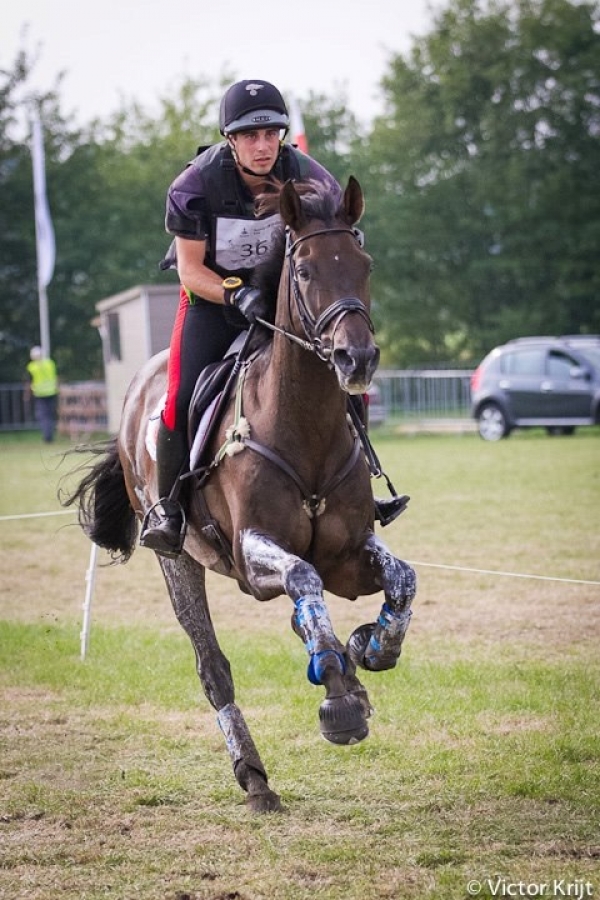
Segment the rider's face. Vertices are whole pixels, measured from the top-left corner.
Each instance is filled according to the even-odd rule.
[[[280,149],[280,130],[275,128],[269,128],[242,132],[232,135],[231,138],[239,163],[259,175],[268,175],[275,163]]]

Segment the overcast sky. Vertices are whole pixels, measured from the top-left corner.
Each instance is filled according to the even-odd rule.
[[[5,0],[0,19],[0,69],[11,68],[18,48],[40,52],[32,83],[36,87],[49,89],[60,71],[67,73],[60,89],[62,113],[74,113],[79,124],[114,113],[123,101],[138,100],[151,111],[156,98],[177,87],[185,77],[205,77],[216,85],[221,75],[231,73],[234,78],[261,78],[272,81],[285,93],[293,92],[300,101],[312,90],[329,94],[344,89],[352,112],[366,122],[378,111],[375,102],[379,80],[386,70],[389,56],[409,49],[413,37],[426,33],[432,26],[431,10],[446,5],[442,0],[279,0],[245,3],[236,0],[215,0],[211,3],[186,0],[48,0]]]

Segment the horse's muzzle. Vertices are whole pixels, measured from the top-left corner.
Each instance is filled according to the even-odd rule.
[[[347,346],[334,349],[332,359],[340,386],[349,393],[353,394],[367,392],[378,366],[380,357],[380,351],[377,345],[373,344],[367,348]]]

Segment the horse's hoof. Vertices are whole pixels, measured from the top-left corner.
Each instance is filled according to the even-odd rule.
[[[367,719],[374,715],[375,711],[374,707],[372,706],[367,692],[365,688],[361,686],[361,688],[355,690],[351,690],[351,693],[359,700],[364,717]]]
[[[352,694],[347,694],[342,696],[325,699],[319,708],[320,728],[322,736],[330,742],[341,745],[355,744],[366,738],[369,732],[368,725],[364,716],[362,704],[357,696]]]
[[[371,637],[376,627],[376,623],[367,623],[356,628],[350,636],[346,646],[347,652],[354,665],[361,668],[366,669],[364,659],[365,653]]]
[[[269,788],[264,792],[247,795],[247,804],[249,809],[254,813],[260,814],[267,813],[283,812],[284,808],[278,795]]]

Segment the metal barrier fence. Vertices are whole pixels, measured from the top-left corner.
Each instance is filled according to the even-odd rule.
[[[375,377],[375,395],[371,402],[378,407],[377,421],[391,419],[463,419],[469,417],[471,370],[380,370]],[[59,432],[73,436],[77,433],[103,430],[106,426],[106,405],[104,385],[95,381],[61,386],[61,397],[59,405]],[[23,384],[0,384],[0,432],[35,429],[36,425],[32,403]]]
[[[82,382],[60,385],[59,393],[57,432],[75,438],[80,435],[106,431],[107,425],[106,398],[106,389],[103,382]],[[36,421],[33,402],[28,389],[21,383],[2,383],[0,387],[0,432],[11,432],[35,430],[40,427]]]
[[[0,383],[0,430],[5,432],[12,431],[30,430],[37,427],[34,414],[33,403],[29,393],[21,383]]]
[[[380,391],[380,402],[384,409],[386,417],[415,419],[454,418],[468,418],[470,409],[470,378],[473,370],[453,369],[455,370],[379,370],[374,380]]]

